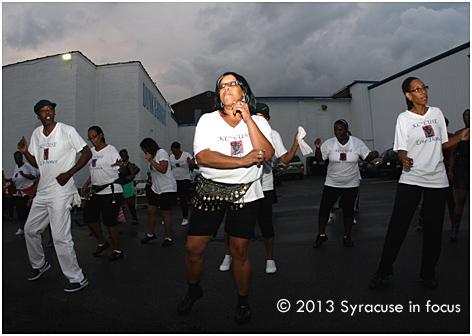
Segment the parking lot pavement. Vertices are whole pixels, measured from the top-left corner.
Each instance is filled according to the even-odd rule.
[[[103,257],[92,257],[97,241],[89,235],[88,228],[73,224],[72,229],[78,260],[91,284],[83,290],[72,294],[63,293],[63,287],[67,282],[60,270],[53,248],[44,249],[52,268],[38,280],[30,282],[25,279],[31,272],[23,237],[14,235],[18,227],[17,221],[3,221],[3,282],[3,333],[312,333],[470,333],[470,253],[469,216],[464,216],[457,244],[448,242],[450,222],[445,220],[441,258],[436,269],[439,286],[435,291],[420,287],[418,279],[421,254],[422,233],[417,231],[415,217],[394,267],[394,277],[378,290],[368,290],[368,283],[377,266],[393,204],[396,181],[384,178],[366,179],[361,182],[360,209],[352,235],[355,246],[351,249],[342,245],[343,230],[341,212],[327,227],[328,241],[319,249],[311,248],[317,233],[316,220],[324,177],[306,177],[301,180],[287,180],[277,187],[278,203],[274,205],[275,247],[274,254],[278,269],[276,274],[265,274],[265,249],[258,228],[250,249],[253,272],[249,298],[253,317],[248,325],[239,326],[233,321],[237,300],[232,272],[219,272],[218,268],[224,256],[223,229],[219,230],[217,239],[210,243],[205,255],[205,270],[201,280],[204,296],[196,302],[189,316],[177,316],[176,307],[187,289],[184,260],[187,227],[181,226],[180,207],[172,207],[174,244],[167,248],[160,247],[165,232],[159,217],[156,224],[157,239],[146,245],[139,243],[146,233],[146,209],[138,209],[139,225],[132,227],[129,212],[125,211],[129,222],[119,225],[125,258],[109,263],[107,251]],[[74,214],[73,218],[80,222],[82,214]],[[468,203],[464,212],[469,214],[470,207]],[[290,305],[289,311],[280,313]]]

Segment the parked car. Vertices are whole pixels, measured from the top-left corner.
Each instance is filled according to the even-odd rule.
[[[398,179],[401,174],[403,167],[398,157],[398,153],[393,150],[393,147],[385,151],[377,158],[368,163],[364,161],[360,164],[361,174],[369,176],[389,176],[394,177]]]
[[[300,178],[303,178],[304,174],[304,164],[302,163],[300,158],[299,158],[296,154],[288,164],[284,164],[280,159],[281,158],[277,158],[274,163],[274,166],[280,168],[282,172],[282,176],[284,177],[289,176],[296,176]]]
[[[277,165],[273,165],[273,169],[272,169],[274,185],[280,185],[282,182],[282,168]]]

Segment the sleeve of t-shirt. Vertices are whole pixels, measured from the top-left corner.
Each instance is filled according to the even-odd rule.
[[[35,138],[35,132],[33,132],[32,137],[31,135],[30,142],[28,147],[28,151],[32,156],[36,157],[37,155],[37,144]]]
[[[209,135],[213,133],[210,131],[211,126],[209,122],[209,115],[201,115],[201,117],[195,129],[194,139],[193,146],[193,152],[197,155],[201,151],[210,148]]]
[[[403,120],[402,115],[398,115],[395,131],[394,147],[393,150],[397,152],[400,150],[408,151],[408,141],[407,128]]]
[[[449,135],[448,134],[444,116],[441,110],[439,108],[440,116],[442,116],[438,119],[440,119],[441,133],[441,138],[442,144],[446,143],[449,139]]]
[[[113,145],[112,150],[111,156],[112,160],[112,164],[114,164],[117,160],[121,160],[121,155],[120,157],[119,153],[115,147]],[[118,171],[120,168],[119,164],[114,166],[112,166],[112,168]]]
[[[253,121],[255,122],[261,132],[271,144],[274,147],[274,143],[272,137],[272,130],[269,124],[265,118],[258,116],[252,116]]]
[[[276,158],[280,158],[283,155],[288,152],[286,148],[284,146],[282,139],[280,135],[277,131],[273,130],[272,131],[272,138],[275,151],[275,154]]]
[[[68,136],[71,142],[72,147],[77,153],[81,151],[87,145],[83,138],[82,138],[76,130],[75,128],[71,127],[68,133]]]
[[[322,159],[325,160],[327,160],[329,157],[330,148],[329,147],[330,141],[331,143],[330,139],[328,139],[321,145],[320,150],[322,155]]]
[[[164,150],[160,150],[156,153],[155,160],[156,162],[160,163],[160,161],[168,161],[169,163],[169,157],[168,153]]]
[[[26,162],[25,161],[24,166],[26,169],[26,173],[30,174],[37,178],[39,176],[39,172],[30,165],[30,164]]]
[[[359,151],[361,159],[365,160],[370,153],[371,152],[369,148],[367,147],[363,141],[359,140]]]

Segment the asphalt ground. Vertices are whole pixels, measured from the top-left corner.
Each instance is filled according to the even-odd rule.
[[[256,333],[470,333],[470,267],[469,202],[466,207],[457,243],[449,243],[450,221],[445,220],[441,258],[435,271],[440,286],[435,290],[425,289],[418,281],[421,256],[422,234],[416,230],[417,213],[394,266],[394,276],[379,290],[370,290],[367,285],[378,264],[392,208],[397,181],[386,178],[363,179],[361,184],[360,209],[352,235],[355,246],[350,249],[342,245],[343,230],[341,213],[327,228],[328,241],[319,249],[311,248],[317,233],[317,216],[324,178],[317,176],[296,180],[287,180],[277,187],[278,203],[274,205],[274,222],[276,234],[275,255],[278,271],[274,274],[265,274],[265,248],[258,229],[250,248],[253,271],[249,298],[252,314],[251,323],[240,326],[234,322],[237,294],[232,272],[219,272],[218,268],[224,256],[223,229],[205,251],[205,270],[200,281],[205,295],[195,303],[190,315],[179,316],[175,309],[187,290],[184,260],[187,227],[181,227],[180,206],[171,208],[174,244],[165,248],[160,246],[165,232],[159,217],[156,224],[157,239],[146,245],[139,243],[146,233],[146,209],[138,209],[139,225],[132,227],[130,213],[126,210],[127,223],[119,225],[124,259],[112,262],[107,261],[111,250],[96,258],[92,256],[96,246],[95,238],[89,236],[89,230],[74,223],[72,229],[78,260],[90,282],[88,287],[76,293],[65,293],[62,288],[68,283],[61,271],[53,248],[45,248],[46,254],[52,268],[39,279],[30,283],[26,278],[31,272],[23,237],[14,235],[18,227],[17,221],[3,221],[2,287],[3,291],[3,333]],[[371,312],[375,304],[377,309],[395,309],[388,312]],[[82,221],[80,213],[72,215],[75,220]],[[282,314],[278,309],[288,308],[287,301],[291,308]],[[43,243],[48,241],[47,233]]]

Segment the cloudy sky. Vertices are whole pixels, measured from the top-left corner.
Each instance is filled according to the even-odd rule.
[[[328,3],[218,3],[214,2],[198,3],[59,3],[15,3],[2,2],[2,65],[69,51],[80,51],[96,64],[101,64],[136,60],[141,62],[168,102],[173,103],[214,88],[217,77],[225,71],[236,71],[247,79],[256,96],[327,96],[356,80],[380,80],[462,44],[470,41],[470,6],[469,2],[447,3],[428,2],[414,3]]]

